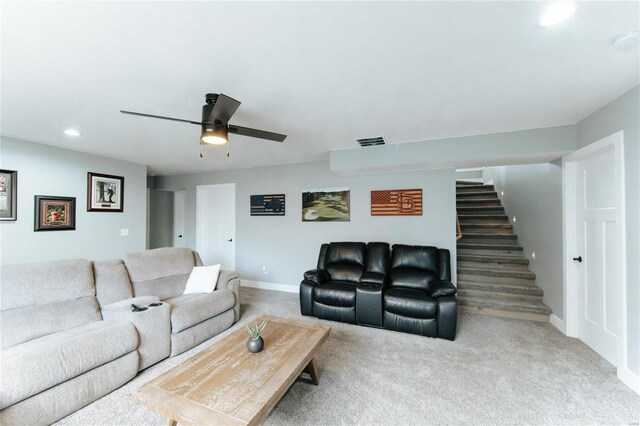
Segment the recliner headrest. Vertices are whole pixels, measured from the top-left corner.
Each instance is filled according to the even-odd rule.
[[[429,246],[413,246],[398,244],[392,245],[392,250],[391,269],[413,269],[433,271],[438,271],[439,265],[439,252],[437,247]]]
[[[329,246],[326,258],[326,264],[335,263],[345,263],[356,264],[364,267],[366,247],[365,243],[357,242],[332,242]]]

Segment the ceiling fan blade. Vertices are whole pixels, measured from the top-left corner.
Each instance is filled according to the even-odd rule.
[[[152,118],[168,120],[182,122],[190,123],[191,124],[202,125],[202,123],[200,122],[183,119],[169,117],[149,114],[144,113],[132,112],[133,111],[120,110],[121,113],[126,114],[139,116]]]
[[[245,136],[263,139],[279,142],[282,142],[286,139],[287,135],[280,134],[272,132],[245,127],[233,125],[228,125],[228,132],[231,133]]]
[[[227,124],[232,116],[240,105],[242,103],[234,99],[223,94],[219,94],[214,106],[210,114],[209,120],[212,122],[218,120],[223,124]]]

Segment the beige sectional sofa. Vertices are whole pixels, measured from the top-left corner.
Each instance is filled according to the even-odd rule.
[[[129,254],[124,260],[92,261],[79,259],[31,264],[5,265],[0,268],[0,423],[4,425],[19,424],[50,424],[117,388],[133,378],[141,370],[167,357],[179,354],[214,336],[232,325],[239,318],[240,310],[238,273],[223,270],[213,293],[183,295],[187,279],[193,267],[202,263],[197,253],[189,249],[167,248]],[[149,308],[136,313],[131,310],[131,303]],[[147,305],[162,299],[164,305],[153,307]]]

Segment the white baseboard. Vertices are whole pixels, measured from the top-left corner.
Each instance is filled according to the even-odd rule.
[[[635,392],[640,395],[640,377],[629,370],[625,368],[617,368],[617,378],[621,381]]]
[[[549,320],[550,318],[550,323],[553,325],[561,332],[565,335],[567,335],[566,329],[566,325],[565,321],[552,314],[551,314]]]
[[[257,281],[241,279],[241,286],[262,289],[279,291],[293,293],[299,293],[299,285],[294,285],[277,283]]]

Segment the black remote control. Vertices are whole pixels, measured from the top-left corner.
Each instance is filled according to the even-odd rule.
[[[144,311],[148,309],[147,307],[141,307],[134,304],[131,304],[132,310],[133,312],[137,312]]]
[[[161,302],[155,302],[148,305],[152,307],[162,306],[164,304]]]

